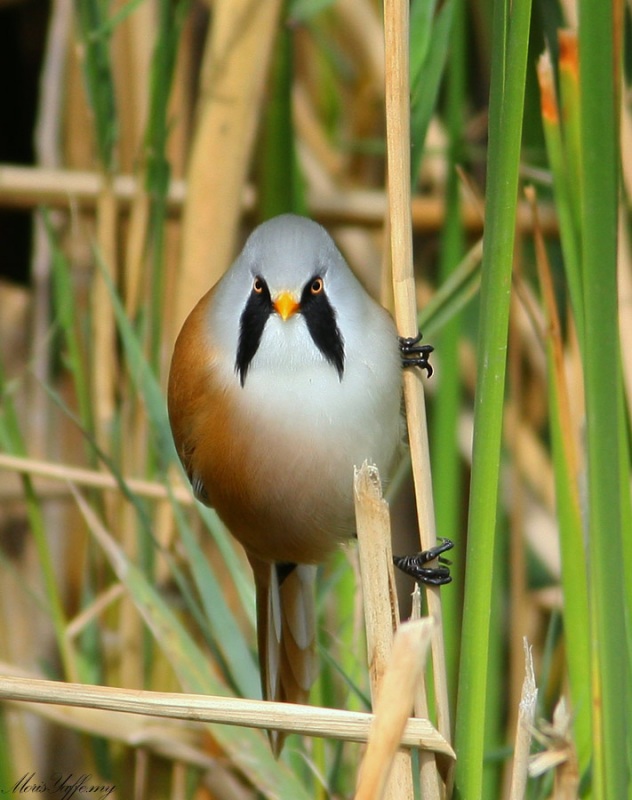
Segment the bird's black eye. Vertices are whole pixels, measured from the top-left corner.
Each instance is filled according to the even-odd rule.
[[[312,282],[310,287],[310,291],[312,295],[318,295],[322,293],[324,289],[324,283],[322,277],[316,277]]]
[[[262,294],[264,290],[265,286],[265,282],[260,276],[256,276],[253,281],[253,286],[252,284],[253,291],[257,294]]]

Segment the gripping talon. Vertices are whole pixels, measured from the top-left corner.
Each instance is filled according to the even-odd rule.
[[[440,539],[441,544],[411,556],[394,556],[393,561],[396,567],[420,583],[438,586],[448,584],[452,579],[448,565],[451,563],[446,559],[442,558],[441,554],[452,548],[454,544],[450,539]],[[422,566],[435,559],[439,559],[439,567],[428,567]]]
[[[398,337],[401,356],[401,360],[403,368],[418,367],[426,370],[429,378],[433,373],[433,368],[429,362],[429,358],[434,349],[431,345],[419,345],[423,335],[419,332],[415,337]]]

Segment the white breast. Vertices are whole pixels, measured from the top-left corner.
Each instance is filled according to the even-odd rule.
[[[269,320],[261,345],[244,384],[235,395],[246,419],[252,424],[254,443],[262,473],[300,473],[312,476],[323,503],[328,492],[344,510],[345,519],[353,512],[353,468],[367,460],[377,465],[383,478],[388,478],[401,437],[401,373],[395,335],[388,325],[384,337],[368,336],[360,349],[357,342],[346,342],[345,369],[341,380],[334,366],[328,363],[312,342],[303,320],[298,316],[285,323],[275,317]]]

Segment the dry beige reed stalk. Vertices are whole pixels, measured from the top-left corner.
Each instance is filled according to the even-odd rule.
[[[517,719],[511,783],[509,795],[509,800],[523,800],[527,783],[531,740],[535,716],[538,691],[536,686],[532,653],[526,637],[523,641],[525,663],[524,667],[525,671]]]
[[[0,699],[104,710],[156,717],[266,729],[273,728],[305,735],[359,742],[367,741],[374,715],[366,713],[266,701],[179,693],[168,693],[39,680],[0,674]],[[407,719],[401,738],[401,746],[429,748],[449,756],[454,756],[451,747],[426,719]]]
[[[426,754],[420,753],[420,784],[423,798],[438,798],[451,796],[454,761],[444,761],[441,772],[446,778],[447,783],[444,790],[438,767],[437,760],[433,757],[429,758]],[[429,710],[425,684],[422,679],[417,685],[414,698],[414,717],[429,718]],[[421,587],[417,583],[412,595],[411,620],[416,621],[422,619],[422,596]]]
[[[369,667],[372,703],[374,710],[381,695],[383,678],[392,654],[394,634],[399,622],[399,611],[393,573],[390,520],[388,506],[383,498],[378,469],[365,463],[355,474],[354,485],[357,534],[359,545],[359,558],[363,596],[363,603],[367,640],[367,658]],[[398,753],[394,758],[390,780],[384,789],[383,796],[389,800],[412,800],[414,794],[410,753]],[[412,701],[408,707],[407,717],[412,707]]]
[[[0,469],[35,478],[35,489],[39,492],[52,492],[52,486],[60,482],[71,482],[76,485],[110,491],[120,491],[120,486],[113,474],[47,461],[0,453]],[[149,499],[166,500],[172,497],[184,505],[194,505],[194,499],[190,489],[181,483],[168,487],[163,484],[151,481],[133,478],[123,478],[127,488],[135,494]],[[70,494],[65,484],[62,489],[63,494]],[[20,488],[18,496],[23,496],[23,489]]]
[[[401,736],[412,707],[417,688],[425,667],[426,657],[432,636],[433,620],[427,618],[401,624],[395,636],[391,659],[382,681],[375,709],[375,717],[370,733],[368,746],[361,766],[355,800],[377,800],[389,796],[402,798],[406,795],[388,795],[386,787],[389,775],[395,764],[395,756],[400,745]]]
[[[3,701],[9,708],[34,714],[56,725],[60,725],[90,735],[102,737],[134,747],[143,747],[152,752],[172,760],[176,759],[203,769],[211,769],[216,762],[204,751],[203,730],[201,724],[166,718],[158,719],[140,714],[131,714],[114,710],[81,706],[74,706],[7,698]],[[0,662],[0,673],[23,682],[26,688],[31,682],[42,680],[7,662]]]
[[[104,179],[100,173],[88,170],[38,168],[9,165],[0,165],[0,206],[4,207],[32,209],[40,205],[66,209],[74,202],[82,208],[94,210]],[[387,210],[386,194],[380,189],[350,189],[338,187],[333,190],[324,190],[318,187],[307,187],[310,215],[324,224],[353,225],[375,228],[382,227]],[[436,196],[414,196],[411,201],[412,224],[415,231],[439,231],[444,223],[444,199]],[[112,190],[122,211],[128,211],[138,190],[138,178],[128,174],[118,174],[112,177]],[[168,186],[167,207],[170,214],[177,217],[181,212],[187,195],[187,183],[181,179],[173,179]],[[463,227],[469,232],[480,233],[482,227],[479,210],[475,202],[465,198],[463,202]],[[551,204],[539,203],[539,213],[543,234],[552,235],[558,231],[556,214]],[[521,202],[516,223],[521,231],[528,233],[533,229],[532,215],[526,202]],[[255,191],[253,185],[245,185],[241,197],[241,212],[251,212],[255,202]]]
[[[0,205],[15,208],[32,208],[43,205],[59,208],[68,208],[71,203],[75,203],[82,207],[94,209],[101,192],[107,179],[102,173],[90,170],[76,169],[57,169],[40,167],[36,168],[3,164],[0,168]],[[139,188],[139,179],[129,174],[118,174],[111,177],[111,188],[121,209],[128,208]],[[181,210],[185,195],[185,183],[181,180],[172,180],[169,185],[167,201],[171,210]]]
[[[384,0],[386,72],[386,111],[389,217],[395,315],[400,335],[410,337],[417,335],[416,299],[412,251],[410,138],[409,75],[409,9],[407,0]],[[436,545],[436,537],[423,384],[418,370],[404,370],[404,391],[415,492],[422,548],[427,549]],[[439,588],[428,587],[426,593],[429,612],[436,622],[432,646],[433,668],[439,729],[448,741],[450,737],[450,718],[442,623],[442,613]]]
[[[393,575],[390,522],[388,506],[382,495],[380,477],[377,468],[366,463],[356,472],[354,482],[356,523],[359,546],[359,559],[364,601],[364,610],[372,697],[375,701],[379,693],[379,686],[392,651],[394,633],[399,623],[399,610]]]

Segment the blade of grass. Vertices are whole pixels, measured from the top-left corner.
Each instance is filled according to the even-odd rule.
[[[99,252],[94,253],[107,289],[109,303],[112,307],[118,333],[121,338],[125,355],[125,361],[129,376],[144,401],[161,469],[166,472],[171,464],[179,462],[168,423],[164,396],[157,381],[150,365],[144,355],[141,344],[132,324],[126,314],[106,267],[102,262]]]
[[[414,183],[418,175],[424,150],[424,144],[428,127],[435,108],[441,82],[449,50],[451,30],[455,4],[454,0],[446,0],[434,19],[430,18],[435,5],[424,0],[413,4],[411,11],[411,174]],[[424,9],[423,13],[416,9]]]
[[[569,30],[560,30],[558,34],[559,56],[559,76],[560,98],[559,108],[563,129],[564,158],[566,163],[565,178],[568,185],[565,200],[569,207],[568,212],[572,217],[576,231],[581,230],[581,225],[583,202],[581,177],[583,170],[581,151],[581,106],[580,97],[577,32]],[[577,269],[575,276],[569,275],[569,282],[576,282],[580,280],[579,261],[569,264]]]
[[[555,89],[555,79],[549,53],[547,50],[540,58],[537,68],[541,99],[541,111],[548,159],[552,172],[565,269],[579,340],[583,343],[583,290],[581,282],[581,255],[580,218],[576,211],[579,205],[577,196],[579,176],[570,169],[571,160],[563,136],[574,130],[573,120],[568,120],[560,110]],[[561,119],[565,119],[562,127]]]
[[[54,560],[46,530],[46,525],[42,509],[31,479],[27,474],[21,476],[26,504],[27,516],[35,543],[38,561],[51,620],[65,675],[70,680],[77,679],[77,664],[74,649],[65,635],[67,621],[60,589],[54,565]],[[27,452],[14,401],[4,375],[4,366],[0,359],[0,447],[8,452],[24,456]]]
[[[559,522],[562,576],[562,584],[565,599],[563,607],[566,654],[575,723],[574,728],[580,767],[583,771],[588,767],[591,749],[590,668],[590,637],[586,621],[589,617],[589,607],[586,562],[578,480],[579,474],[579,458],[576,450],[566,376],[560,319],[557,310],[552,277],[544,242],[538,223],[535,191],[528,189],[528,197],[533,207],[537,265],[547,320],[547,333],[546,337],[550,424],[556,495],[556,514]]]
[[[256,697],[259,693],[259,672],[245,639],[240,632],[235,618],[227,603],[216,575],[199,545],[188,522],[178,506],[174,503],[174,510],[178,524],[178,528],[198,592],[200,596],[213,639],[225,660],[230,678],[239,694],[245,697]],[[254,606],[254,595],[251,602]]]
[[[108,5],[100,0],[75,0],[74,6],[83,48],[83,57],[84,79],[88,96],[94,119],[94,126],[101,165],[107,171],[113,170],[115,162],[115,149],[118,133],[115,94],[109,49],[109,34],[105,32],[107,21],[106,12]]]
[[[462,323],[456,312],[450,320],[440,325],[437,335],[436,348],[441,357],[437,395],[431,418],[432,428],[430,437],[432,462],[435,479],[433,484],[438,534],[455,542],[457,549],[462,549],[463,533],[461,529],[463,483],[457,434],[462,401],[461,371],[459,361],[459,343]],[[460,182],[457,167],[463,154],[466,58],[465,7],[463,0],[456,0],[450,39],[451,56],[446,75],[446,107],[445,111],[449,140],[447,156],[446,217],[442,235],[440,273],[441,285],[433,300],[452,283],[460,270],[465,248],[465,238],[461,219]],[[454,560],[452,568],[453,586],[442,596],[445,618],[446,663],[452,716],[456,695],[461,614],[460,607],[464,566],[462,558]],[[466,300],[471,298],[480,285],[480,264],[475,262],[471,292],[464,285],[461,296]],[[432,324],[420,322],[420,328],[426,336],[432,335]],[[482,246],[479,242],[478,250],[479,262],[482,255]]]
[[[418,319],[420,330],[431,337],[435,331],[440,333],[454,318],[474,297],[478,293],[480,286],[483,243],[482,238],[471,248],[454,268],[450,275],[446,278],[427,304],[419,312]]]
[[[591,590],[591,636],[593,675],[593,699],[594,797],[604,799],[628,796],[630,785],[630,666],[627,649],[621,645],[626,639],[626,613],[623,577],[622,484],[620,451],[627,435],[623,425],[616,278],[618,184],[617,109],[614,74],[614,4],[580,0],[579,52],[580,58],[582,195],[583,281],[585,308],[584,377],[587,423],[588,484],[588,541]]]
[[[325,10],[333,4],[336,0],[291,0],[288,4],[288,16],[294,23],[306,23],[315,15]]]
[[[150,302],[150,363],[158,370],[164,320],[163,315],[165,271],[163,262],[164,252],[165,223],[167,216],[167,197],[171,175],[171,168],[167,158],[167,144],[170,131],[169,106],[181,32],[190,4],[189,0],[180,0],[174,3],[170,0],[161,0],[158,6],[159,20],[158,29],[159,35],[154,48],[150,77],[150,105],[145,137],[146,174],[145,185],[151,201],[148,225],[148,245],[151,258]]]
[[[484,747],[485,738],[482,734],[487,696],[487,671],[490,635],[490,614],[496,528],[511,274],[513,253],[527,54],[531,8],[530,0],[515,0],[510,10],[505,0],[496,0],[493,39],[493,63],[490,95],[487,200],[486,204],[477,379],[464,606],[456,729],[456,785],[458,797],[470,800],[481,797]]]
[[[67,350],[65,362],[73,377],[73,385],[76,391],[80,417],[85,428],[90,431],[94,430],[92,407],[90,399],[88,375],[77,316],[76,302],[72,284],[70,267],[50,221],[48,212],[44,210],[42,216],[49,238],[52,254],[52,281],[55,321],[60,326]]]
[[[414,92],[414,88],[420,79],[423,68],[428,56],[429,47],[432,40],[432,24],[436,9],[436,0],[431,0],[427,3],[423,0],[413,0],[410,5],[410,29],[409,40],[410,62],[410,82]]]
[[[0,776],[1,786],[8,787],[13,785],[16,777],[14,774],[15,758],[11,751],[11,746],[12,738],[9,732],[9,727],[7,723],[7,713],[4,708],[0,710],[0,740],[2,743],[0,746]]]

